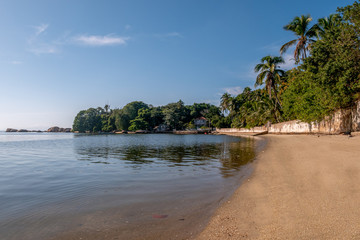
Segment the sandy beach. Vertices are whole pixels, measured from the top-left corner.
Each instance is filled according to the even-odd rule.
[[[252,176],[246,181],[241,186],[228,201],[219,208],[204,231],[198,236],[198,240],[223,239],[360,239],[360,136],[351,137],[345,136],[288,135],[280,135],[278,136],[264,136],[268,141],[267,147],[258,155]]]

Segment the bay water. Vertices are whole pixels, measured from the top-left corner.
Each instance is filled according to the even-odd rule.
[[[7,240],[70,239],[191,239],[204,227],[216,208],[237,188],[242,180],[248,176],[251,171],[249,164],[255,157],[257,145],[255,139],[218,135],[183,135],[161,134],[130,135],[106,134],[99,135],[64,133],[10,133],[0,132],[0,239]]]

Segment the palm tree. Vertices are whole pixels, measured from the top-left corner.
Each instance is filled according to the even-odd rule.
[[[277,86],[281,81],[282,75],[283,77],[285,73],[283,70],[279,69],[279,64],[284,63],[284,61],[282,57],[278,57],[266,56],[261,59],[261,63],[256,65],[254,69],[255,73],[259,73],[256,79],[255,87],[262,85],[265,83],[265,88],[267,91],[270,99],[272,99],[272,91],[274,92],[275,100],[275,105],[274,103],[275,111],[275,117],[277,121],[276,113],[278,105],[281,108],[280,100],[279,102],[277,91]]]
[[[110,105],[109,104],[105,104],[104,108],[106,113],[108,113],[109,108],[110,110]]]
[[[310,28],[309,29],[309,25],[312,20],[312,19],[310,15],[305,15],[307,16],[302,15],[301,17],[295,17],[288,25],[284,26],[285,30],[294,32],[297,37],[297,38],[286,43],[281,47],[280,52],[281,54],[285,53],[288,48],[296,44],[296,47],[294,53],[294,57],[296,64],[300,62],[300,59],[302,59],[306,58],[306,52],[310,49],[311,43],[315,42],[312,38],[316,35],[316,31],[314,26]]]
[[[224,93],[221,98],[221,101],[220,106],[223,112],[228,111],[226,110],[231,111],[232,107],[232,96],[228,93]]]
[[[318,19],[318,22],[315,26],[314,24],[314,28],[316,32],[317,38],[319,39],[324,36],[325,32],[328,31],[332,30],[335,27],[339,26],[341,22],[342,19],[340,15],[336,14],[332,14],[328,17]]]

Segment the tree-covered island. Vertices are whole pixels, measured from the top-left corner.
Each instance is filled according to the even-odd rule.
[[[135,101],[127,104],[121,109],[110,109],[109,105],[105,105],[105,107],[92,108],[85,110],[79,112],[75,118],[73,126],[73,131],[86,132],[110,132],[123,130],[128,131],[147,130],[152,131],[158,128],[163,128],[163,131],[176,129],[178,130],[189,129],[193,129],[201,127],[225,127],[230,125],[226,121],[230,119],[225,117],[221,112],[219,107],[205,103],[195,103],[192,105],[186,105],[180,99],[180,101],[162,106],[155,107],[139,101]],[[197,120],[201,119],[205,119],[206,121],[199,124]]]
[[[186,105],[181,101],[157,107],[140,102],[132,102],[126,105],[121,109],[112,109],[107,105],[103,108],[91,108],[87,110],[80,111],[75,118],[72,130],[82,132],[111,132],[117,130],[152,130],[160,126],[165,126],[170,129],[196,129],[196,119],[205,118],[207,122],[207,126],[220,128],[224,127],[249,128],[263,125],[269,122],[274,123],[296,119],[308,122],[321,120],[338,109],[352,107],[360,98],[360,3],[356,1],[351,5],[339,8],[336,13],[315,21],[308,15],[298,16],[284,26],[284,30],[294,34],[295,38],[284,44],[279,50],[280,55],[294,48],[293,54],[296,67],[287,71],[281,69],[281,64],[285,62],[281,56],[264,56],[253,70],[258,74],[254,84],[255,90],[246,87],[241,94],[234,96],[227,93],[222,95],[220,107],[205,103],[195,103],[191,105]]]

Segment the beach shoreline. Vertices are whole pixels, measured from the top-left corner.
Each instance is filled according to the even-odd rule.
[[[235,192],[231,198],[218,209],[203,232],[196,238],[200,240],[219,239],[360,239],[360,224],[358,220],[360,213],[360,187],[358,183],[360,179],[360,151],[358,147],[360,143],[360,136],[351,137],[340,135],[319,136],[315,135],[269,135],[264,137],[267,141],[267,147],[258,155],[254,165],[254,172]]]

